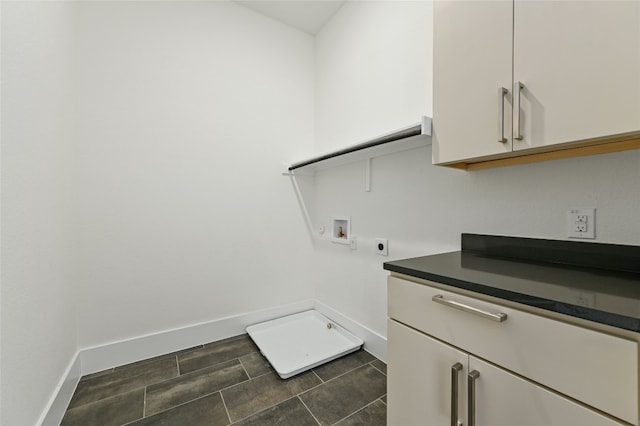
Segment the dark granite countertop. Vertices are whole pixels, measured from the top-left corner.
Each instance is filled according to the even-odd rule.
[[[592,321],[640,333],[640,273],[636,270],[640,265],[640,247],[616,245],[528,239],[463,234],[462,251],[387,262],[383,265],[386,270],[441,283],[446,285]],[[586,246],[587,254],[581,252],[582,246]]]

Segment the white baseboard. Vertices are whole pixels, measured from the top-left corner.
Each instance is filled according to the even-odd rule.
[[[387,339],[378,333],[359,323],[328,306],[316,300],[315,305],[316,310],[337,323],[364,341],[364,349],[386,363],[387,353]]]
[[[247,326],[279,317],[301,312],[313,308],[316,301],[310,299],[294,303],[227,317],[208,322],[184,327],[85,349],[81,350],[82,374],[84,375],[168,353],[238,335],[244,333]]]
[[[247,326],[280,317],[305,311],[311,309],[315,309],[362,339],[366,350],[381,360],[386,361],[386,338],[326,305],[315,300],[310,299],[294,303],[222,318],[208,322],[175,329],[79,350],[67,370],[41,418],[39,424],[44,426],[59,425],[79,381],[81,376],[118,366],[238,335],[244,333]]]
[[[46,408],[40,418],[37,424],[44,426],[59,426],[79,381],[82,375],[81,368],[81,363],[78,351],[76,353],[55,390]]]

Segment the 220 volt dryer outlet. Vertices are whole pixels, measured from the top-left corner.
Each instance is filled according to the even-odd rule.
[[[380,238],[376,238],[375,243],[376,253],[383,256],[388,256],[388,240],[386,239]]]

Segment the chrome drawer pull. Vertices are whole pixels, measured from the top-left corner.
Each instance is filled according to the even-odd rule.
[[[443,295],[435,295],[432,297],[432,301],[447,306],[467,312],[478,315],[482,317],[493,321],[502,322],[507,319],[507,314],[503,313],[495,313],[489,312],[470,306],[457,302],[445,299]]]
[[[463,365],[458,362],[451,366],[451,426],[458,426],[458,378],[459,372],[463,369]]]
[[[475,384],[476,380],[480,377],[480,373],[476,370],[472,370],[468,375],[468,419],[467,426],[475,426],[476,397],[476,393]]]
[[[498,142],[506,144],[507,140],[504,136],[504,96],[508,93],[507,89],[503,87],[499,87],[498,90]]]
[[[524,86],[519,80],[514,83],[514,89],[513,93],[514,97],[513,128],[513,138],[516,140],[522,140],[523,136],[520,131],[521,123],[520,110],[521,92]]]

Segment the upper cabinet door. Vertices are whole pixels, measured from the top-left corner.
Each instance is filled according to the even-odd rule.
[[[636,131],[640,130],[640,1],[542,1],[516,0],[514,6],[514,81],[522,83],[520,109],[514,111],[514,126],[520,121],[522,140],[514,140],[513,151]]]
[[[433,123],[433,163],[438,164],[508,152],[512,150],[511,116],[513,3],[509,1],[435,1],[434,6],[434,100]],[[499,116],[500,104],[504,100],[504,112],[501,120]],[[508,91],[501,100],[499,88],[504,88]],[[503,132],[505,141],[499,141]]]

